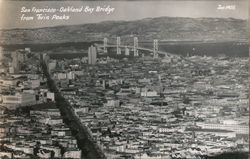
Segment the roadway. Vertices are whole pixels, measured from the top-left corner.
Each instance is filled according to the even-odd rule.
[[[43,62],[41,62],[42,68],[47,79],[48,85],[51,91],[55,93],[56,106],[59,108],[61,115],[63,118],[64,122],[70,129],[72,133],[76,138],[77,140],[78,146],[82,151],[82,155],[84,159],[106,159],[106,157],[103,152],[100,148],[95,142],[91,134],[88,130],[88,128],[84,125],[76,114],[72,107],[69,103],[61,94],[57,88],[53,80],[48,72],[46,64]]]

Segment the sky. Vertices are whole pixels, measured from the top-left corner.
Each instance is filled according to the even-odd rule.
[[[193,18],[206,17],[213,17],[226,18],[228,17],[240,19],[248,19],[248,2],[243,0],[227,1],[216,0],[210,1],[211,0],[197,1],[198,0],[192,1],[157,1],[153,0],[143,1],[12,1],[0,0],[0,29],[17,28],[27,28],[48,27],[62,25],[70,25],[91,23],[95,23],[103,21],[116,20],[125,20],[127,21],[166,16],[173,17],[189,17]],[[78,13],[47,13],[45,14],[51,18],[54,14],[59,15],[64,15],[69,16],[69,20],[36,20],[36,14],[34,13],[21,13],[22,7],[29,8],[35,7],[38,8],[54,8],[59,10],[61,6],[62,7],[68,7],[72,7],[71,6],[76,8],[80,6],[86,7],[87,6],[95,8],[98,6],[102,7],[107,6],[115,9],[110,14],[94,12],[92,14],[84,12]],[[33,16],[35,19],[28,21],[20,19],[23,14],[27,17]],[[217,8],[230,7],[225,9],[219,9]]]

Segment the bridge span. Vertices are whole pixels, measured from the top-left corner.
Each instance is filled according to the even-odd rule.
[[[149,48],[142,47],[138,47],[135,49],[143,51],[147,51],[151,53],[154,53],[154,50]],[[157,51],[157,53],[163,55],[167,56],[171,56],[174,57],[172,56],[180,57],[177,55],[175,55],[171,53],[162,51]],[[134,51],[134,47],[133,46],[125,45],[120,45],[119,48],[125,49],[127,48],[132,50],[133,51]],[[109,44],[111,45],[106,45],[106,48],[117,48],[117,46],[115,45]],[[104,49],[104,46],[103,45],[95,44],[95,46],[97,46],[99,48]]]
[[[121,44],[121,39],[122,38],[118,37],[116,39],[116,44],[110,43],[108,43],[108,38],[104,38],[103,42],[103,46],[102,44],[95,44],[96,47],[102,50],[103,50],[104,53],[107,53],[108,48],[116,48],[117,55],[121,54],[121,49],[125,49],[125,54],[126,56],[126,50],[128,50],[128,52],[131,50],[133,51],[135,57],[140,55],[143,56],[145,52],[153,53],[153,58],[158,58],[159,55],[164,55],[165,58],[169,58],[180,59],[185,61],[191,64],[193,64],[199,67],[205,67],[204,65],[200,64],[199,64],[184,57],[183,56],[168,52],[164,51],[160,51],[159,48],[158,39],[155,39],[151,42],[153,43],[153,47],[152,49],[144,47],[139,46],[139,41],[137,37],[133,37],[133,45],[127,45]],[[145,51],[143,54],[138,51]],[[129,53],[127,54],[128,55]]]

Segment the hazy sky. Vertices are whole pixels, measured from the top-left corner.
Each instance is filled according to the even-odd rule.
[[[215,1],[157,1],[154,0],[150,1],[38,1],[34,2],[28,1],[10,1],[0,0],[0,28],[21,28],[44,27],[60,25],[81,24],[88,23],[92,23],[109,20],[134,20],[152,17],[168,16],[173,17],[195,17],[193,18],[202,17],[229,17],[241,19],[247,19],[248,13],[248,2],[243,0],[227,1],[223,1],[219,0]],[[72,7],[85,6],[83,7],[89,6],[95,8],[98,6],[108,6],[108,4],[111,8],[115,8],[114,12],[108,15],[104,13],[100,13],[94,12],[92,14],[86,13],[59,13],[59,12],[51,14],[45,13],[51,17],[54,14],[61,15],[65,14],[70,16],[70,20],[36,20],[36,18],[31,21],[20,21],[22,15],[21,10],[22,7],[30,8],[34,7],[39,8],[47,8],[45,7],[60,9],[60,7],[74,6]],[[235,9],[218,9],[219,5],[223,7],[228,6],[235,6]],[[36,16],[34,13],[25,13],[26,16]]]

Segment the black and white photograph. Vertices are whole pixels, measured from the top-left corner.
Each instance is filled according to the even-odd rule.
[[[249,72],[250,0],[131,0],[75,1],[11,0],[0,0],[0,159],[249,159]]]

